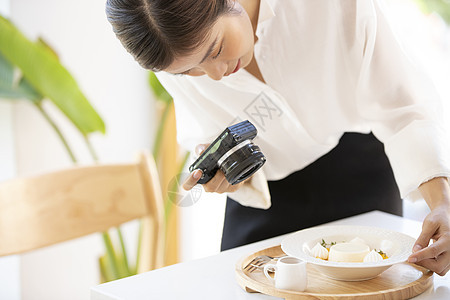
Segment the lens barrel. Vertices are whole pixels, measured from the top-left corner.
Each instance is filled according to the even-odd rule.
[[[220,168],[224,174],[228,182],[234,185],[248,178],[254,174],[258,170],[263,166],[266,160],[265,157],[258,146],[252,143],[248,143],[248,144],[238,149],[228,156],[223,162],[220,166]]]

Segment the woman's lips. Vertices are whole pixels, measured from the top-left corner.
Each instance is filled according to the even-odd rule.
[[[241,63],[241,59],[239,59],[237,63],[236,67],[232,73],[233,73],[237,72],[240,68]]]

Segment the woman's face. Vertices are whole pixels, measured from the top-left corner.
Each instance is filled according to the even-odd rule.
[[[234,9],[237,11],[220,17],[213,27],[207,40],[193,53],[187,56],[178,58],[167,68],[164,71],[175,74],[181,74],[193,76],[199,76],[206,75],[215,80],[220,80],[223,76],[227,76],[248,65],[253,57],[254,38],[253,29],[249,17],[240,4],[236,0]]]

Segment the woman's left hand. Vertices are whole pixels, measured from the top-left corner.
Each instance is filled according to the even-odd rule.
[[[450,268],[450,186],[447,178],[439,177],[422,184],[419,188],[431,211],[426,217],[423,222],[422,231],[412,249],[413,254],[408,258],[408,262],[415,263],[424,267],[442,276],[446,274]],[[432,239],[433,243],[429,244]]]
[[[413,248],[413,254],[409,257],[408,261],[422,266],[442,276],[448,272],[450,268],[450,212],[449,207],[443,205],[433,209],[427,216],[423,222],[422,231]],[[435,241],[432,244],[428,245],[431,240]]]

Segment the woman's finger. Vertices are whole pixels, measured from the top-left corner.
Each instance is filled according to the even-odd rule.
[[[231,184],[226,180],[223,181],[221,186],[219,190],[220,190],[219,193],[226,193],[224,192],[231,193],[238,191],[246,181],[250,180],[250,178],[245,179],[247,180],[242,181],[237,184],[233,185]]]
[[[228,191],[227,190],[228,182],[224,179],[217,185],[212,189],[211,188],[211,192],[212,192],[216,193],[221,194]]]
[[[251,180],[251,177],[250,177],[246,179],[245,180],[233,185],[231,184],[226,180],[225,179],[226,185],[221,193],[228,192],[226,193],[231,193],[235,192],[241,188],[245,183],[246,182]]]
[[[423,223],[422,230],[421,234],[420,234],[415,243],[412,250],[414,252],[416,252],[427,247],[430,241],[438,229],[439,225],[437,222],[430,221],[427,217]]]
[[[408,261],[414,263],[422,261],[422,260],[431,259],[437,258],[439,256],[447,250],[446,244],[450,242],[443,239],[439,239],[434,243],[425,248],[414,253],[409,257]]]
[[[421,261],[416,263],[416,264],[424,267],[432,271],[441,276],[443,276],[449,271],[450,267],[449,260],[450,262],[450,253],[448,252],[444,252],[444,253],[435,258],[430,258],[422,260]]]
[[[202,176],[202,171],[200,170],[194,170],[186,180],[183,184],[183,188],[187,191],[191,190],[197,183],[198,181]]]
[[[205,151],[210,144],[200,144],[198,145],[197,145],[195,149],[195,153],[199,156]]]
[[[226,179],[222,171],[220,169],[214,176],[214,177],[210,179],[211,180],[204,184],[203,183],[203,187],[206,192],[216,192],[221,185],[223,181],[226,181]]]

